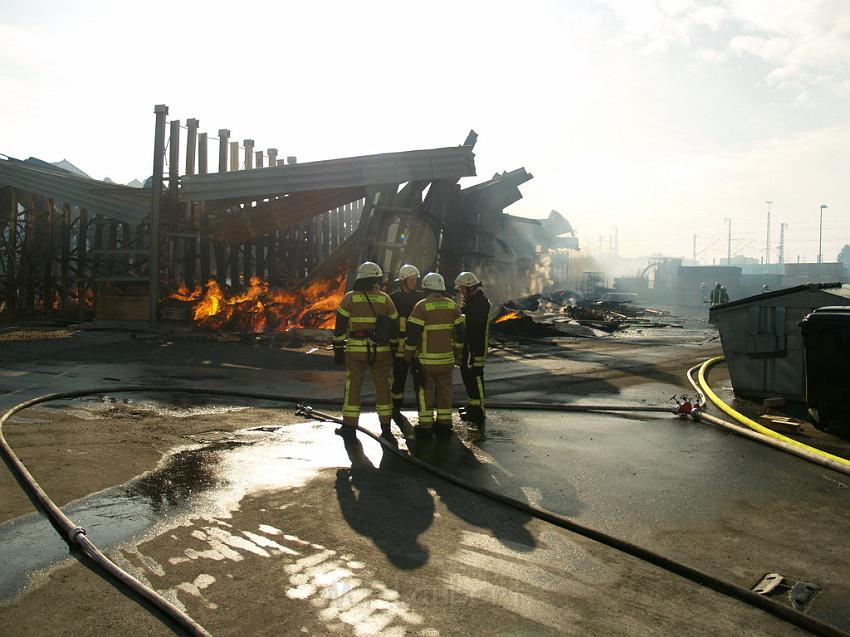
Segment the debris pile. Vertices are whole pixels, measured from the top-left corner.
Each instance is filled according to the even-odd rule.
[[[598,336],[608,334],[634,327],[683,327],[678,323],[662,317],[670,316],[665,311],[637,306],[630,301],[620,301],[584,297],[581,293],[569,290],[558,290],[547,294],[536,294],[504,302],[492,322],[492,328],[496,333],[529,336]]]

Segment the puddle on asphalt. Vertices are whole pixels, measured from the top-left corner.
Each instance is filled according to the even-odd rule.
[[[127,483],[84,497],[63,507],[64,512],[77,524],[86,530],[90,539],[102,549],[127,543],[133,545],[198,517],[229,517],[246,494],[272,489],[293,488],[304,484],[320,470],[348,466],[350,462],[344,448],[333,435],[330,425],[311,422],[284,426],[272,431],[251,430],[239,432],[236,439],[208,445],[177,449],[164,458],[157,468]],[[68,557],[68,548],[47,520],[36,512],[0,524],[0,601],[25,590],[29,575],[55,565]],[[365,454],[379,463],[381,455],[380,445],[364,443]]]
[[[64,414],[86,420],[95,420],[118,417],[129,418],[163,417],[180,418],[230,413],[265,406],[261,401],[249,406],[234,403],[230,401],[216,400],[215,396],[197,396],[176,395],[158,399],[152,398],[137,397],[145,394],[137,394],[133,397],[120,397],[113,395],[102,395],[90,396],[69,401],[59,401],[45,406],[48,408],[61,409]]]

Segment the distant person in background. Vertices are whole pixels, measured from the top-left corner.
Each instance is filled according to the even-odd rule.
[[[699,286],[699,292],[701,300],[703,303],[707,303],[709,301],[706,297],[706,284],[702,281]]]
[[[770,291],[768,286],[767,284],[763,284],[762,289],[762,293],[765,293]]]
[[[711,293],[710,298],[710,302],[711,308],[722,303],[721,296],[721,282],[715,282],[715,286]]]
[[[726,286],[721,286],[720,297],[720,304],[724,304],[729,302],[729,297]]]

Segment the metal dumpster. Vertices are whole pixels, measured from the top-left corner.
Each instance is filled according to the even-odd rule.
[[[842,421],[845,426],[850,427],[850,306],[826,306],[815,310],[806,316],[800,323],[803,340],[806,378],[806,402],[811,413],[822,427],[828,427],[836,418]]]

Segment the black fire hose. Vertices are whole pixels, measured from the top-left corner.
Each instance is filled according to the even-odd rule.
[[[303,398],[233,390],[171,386],[118,386],[107,388],[87,389],[49,394],[31,399],[14,406],[0,417],[0,449],[21,484],[39,503],[43,510],[71,544],[76,544],[95,565],[115,578],[129,589],[158,608],[188,635],[209,637],[209,633],[192,618],[108,559],[86,536],[85,530],[74,524],[48,496],[19,459],[3,436],[3,425],[16,413],[42,403],[108,393],[175,392],[186,394],[226,396],[299,404],[299,413],[321,421],[342,423],[341,419],[314,410],[302,404]],[[778,603],[735,584],[725,581],[626,541],[585,526],[560,515],[482,487],[478,487],[404,452],[359,425],[358,430],[409,462],[455,485],[529,514],[541,520],[571,531],[648,562],[692,581],[772,614],[812,633],[829,637],[850,637],[849,633]],[[544,410],[560,408],[565,411],[671,411],[663,407],[584,405],[544,403],[506,403],[513,405],[510,409]],[[338,405],[339,400],[319,399],[315,403]]]
[[[784,605],[736,584],[721,579],[627,541],[578,523],[564,516],[483,487],[477,486],[399,449],[379,436],[358,425],[357,429],[382,445],[386,449],[418,467],[452,484],[523,512],[541,520],[590,539],[627,554],[631,555],[698,584],[767,612],[814,634],[830,637],[850,637],[850,633]],[[301,404],[297,413],[317,420],[344,424],[342,419],[314,410],[310,406]]]

